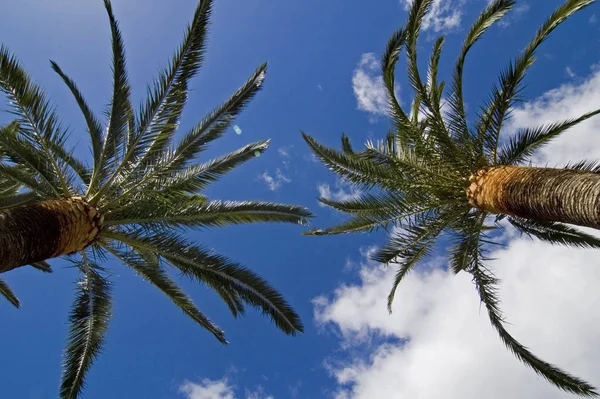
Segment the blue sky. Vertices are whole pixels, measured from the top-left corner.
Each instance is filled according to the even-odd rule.
[[[284,336],[264,318],[252,310],[235,321],[215,294],[186,280],[181,282],[197,304],[225,330],[231,344],[226,348],[192,322],[157,291],[116,262],[109,263],[115,285],[114,316],[105,348],[87,379],[86,398],[216,399],[221,398],[298,398],[441,397],[471,398],[494,379],[500,390],[515,387],[533,397],[564,397],[507,354],[491,331],[467,277],[445,275],[439,258],[409,279],[392,316],[386,315],[384,301],[389,285],[389,271],[366,260],[368,252],[385,237],[381,234],[314,238],[300,236],[302,227],[286,225],[249,225],[195,232],[194,239],[239,261],[263,275],[286,296],[305,321],[306,332],[295,338]],[[270,64],[264,89],[236,122],[243,133],[228,132],[205,156],[222,154],[253,141],[272,137],[270,150],[209,188],[212,198],[268,200],[305,205],[316,213],[315,226],[328,226],[341,220],[341,216],[317,204],[318,194],[338,198],[357,194],[312,158],[299,133],[303,129],[326,144],[338,146],[340,134],[345,131],[358,147],[368,138],[382,137],[390,126],[383,113],[381,87],[375,65],[390,34],[404,23],[406,0],[352,1],[216,0],[204,66],[194,81],[182,124],[183,131],[226,98],[265,60]],[[508,233],[510,249],[497,254],[499,273],[505,279],[506,309],[517,335],[541,355],[600,386],[600,318],[584,314],[600,306],[600,295],[581,286],[600,280],[594,252],[551,249]],[[108,24],[101,1],[56,0],[52,2],[23,0],[6,5],[0,38],[45,89],[72,132],[72,140],[87,157],[83,121],[70,94],[48,64],[51,58],[73,77],[95,110],[101,111],[110,97],[110,40]],[[64,260],[54,260],[55,273],[47,276],[24,267],[5,276],[24,305],[18,311],[1,302],[0,357],[5,361],[1,380],[4,397],[36,399],[56,397],[75,272]],[[520,127],[578,115],[600,103],[599,51],[600,47],[600,9],[596,3],[561,26],[542,47],[526,82],[525,104],[518,107],[506,134]],[[173,53],[195,8],[196,1],[113,0],[113,7],[123,32],[134,99],[139,103],[147,84]],[[555,0],[522,0],[501,26],[493,27],[471,54],[466,70],[465,92],[468,111],[474,112],[507,62],[522,49],[548,14],[562,2]],[[441,78],[447,79],[467,28],[488,0],[437,0],[422,41],[422,65],[436,35],[448,34],[440,69]],[[537,157],[539,163],[598,156],[600,147],[590,132],[597,131],[600,122],[590,122]],[[471,368],[483,374],[470,391],[448,378],[449,369],[472,376]],[[410,105],[410,94],[403,68],[399,70],[399,94],[405,105]],[[456,302],[454,321],[449,321],[443,310]],[[437,331],[442,326],[464,333],[451,335]],[[551,288],[561,282],[571,288],[567,293]],[[483,363],[473,355],[484,350],[490,353]],[[531,314],[546,314],[546,322],[540,321]],[[474,329],[464,334],[467,323]]]

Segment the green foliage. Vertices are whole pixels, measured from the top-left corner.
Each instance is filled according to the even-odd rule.
[[[252,143],[228,154],[202,162],[197,161],[198,155],[223,134],[261,88],[266,74],[266,64],[261,65],[235,93],[187,132],[178,143],[174,140],[188,95],[190,81],[202,65],[212,1],[200,0],[180,45],[166,67],[160,71],[137,113],[133,111],[122,36],[109,0],[105,0],[112,40],[113,89],[105,120],[96,116],[73,80],[53,60],[50,64],[72,94],[81,111],[88,130],[92,155],[91,166],[79,160],[65,144],[66,134],[44,94],[4,46],[0,48],[0,89],[8,96],[16,121],[0,129],[0,209],[46,200],[74,196],[82,196],[106,218],[98,241],[80,254],[77,265],[83,274],[77,284],[77,293],[70,317],[71,326],[65,356],[60,398],[76,398],[82,391],[86,374],[101,349],[110,319],[111,287],[101,266],[108,256],[114,256],[160,290],[187,315],[223,343],[227,342],[223,331],[205,316],[169,275],[169,270],[189,277],[212,288],[225,302],[234,316],[243,315],[246,305],[257,308],[270,318],[279,329],[290,336],[303,331],[302,320],[279,293],[254,272],[230,260],[191,243],[181,235],[182,229],[262,222],[276,222],[306,225],[313,215],[303,207],[259,201],[220,201],[207,199],[201,191],[224,175],[267,149],[269,140]],[[0,293],[17,307],[19,302],[4,281],[0,281]],[[41,271],[52,272],[50,266],[44,261],[31,265]]]
[[[389,114],[395,130],[379,142],[367,142],[364,151],[355,151],[346,135],[342,135],[342,152],[324,146],[303,132],[304,138],[317,157],[338,176],[364,190],[374,190],[349,200],[337,201],[321,198],[321,202],[351,216],[349,220],[333,227],[308,231],[306,235],[342,234],[392,228],[387,241],[372,258],[384,264],[398,264],[398,269],[388,299],[388,308],[390,312],[397,286],[416,264],[427,256],[442,234],[447,233],[455,240],[449,251],[449,268],[456,273],[466,272],[471,274],[481,300],[486,306],[490,320],[502,340],[515,356],[560,389],[585,396],[597,396],[595,389],[585,382],[536,357],[510,335],[504,327],[497,296],[497,279],[484,267],[486,244],[495,244],[487,232],[500,226],[486,226],[484,222],[489,214],[469,205],[465,193],[470,184],[469,177],[480,168],[501,165],[520,165],[528,162],[534,152],[572,127],[598,114],[600,110],[594,111],[575,119],[522,130],[499,148],[499,135],[512,107],[518,101],[525,73],[535,60],[534,55],[539,46],[555,28],[572,14],[590,4],[594,0],[568,0],[548,18],[522,53],[501,73],[499,86],[493,88],[489,101],[472,124],[468,118],[463,97],[464,63],[471,48],[493,24],[502,18],[516,3],[512,0],[497,0],[492,2],[473,23],[460,50],[453,74],[447,101],[449,111],[442,113],[442,100],[445,83],[437,80],[439,61],[444,42],[443,36],[436,40],[429,60],[426,83],[422,82],[417,59],[418,38],[422,22],[430,8],[433,0],[414,0],[405,26],[391,35],[381,60],[383,81],[388,96]],[[564,224],[511,217],[507,220],[523,233],[554,244],[598,248],[600,240]],[[400,105],[395,92],[395,71],[401,50],[406,47],[408,79],[414,93],[411,109],[407,112]],[[598,161],[583,161],[566,168],[598,172],[600,168]],[[497,222],[508,215],[496,215]]]

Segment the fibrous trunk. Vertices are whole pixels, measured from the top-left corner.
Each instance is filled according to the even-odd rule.
[[[94,207],[78,197],[50,200],[17,207],[10,209],[0,210],[0,273],[22,266],[78,251],[85,248],[96,240],[101,229],[103,218]]]
[[[560,222],[600,229],[600,173],[576,170],[511,166],[497,166],[482,169],[470,177],[471,186],[467,189],[467,197],[470,204],[475,207],[488,212],[511,215],[540,220]]]

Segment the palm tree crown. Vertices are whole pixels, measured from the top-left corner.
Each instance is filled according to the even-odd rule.
[[[200,192],[222,175],[266,150],[269,140],[252,143],[231,153],[203,163],[194,160],[212,141],[222,136],[234,119],[262,87],[267,64],[259,67],[231,97],[188,131],[178,143],[173,142],[187,97],[190,79],[196,74],[203,61],[207,28],[211,11],[211,0],[200,0],[182,41],[167,67],[160,72],[138,112],[132,109],[122,37],[109,0],[105,0],[112,36],[113,88],[106,127],[94,114],[74,82],[52,61],[52,67],[71,91],[85,119],[93,154],[91,167],[80,160],[65,146],[66,133],[40,87],[36,85],[5,47],[0,48],[0,88],[8,96],[16,121],[1,130],[0,149],[3,160],[0,164],[0,210],[42,202],[57,203],[67,199],[94,217],[97,230],[92,232],[93,241],[71,259],[81,271],[75,301],[70,314],[71,326],[66,350],[60,394],[61,398],[76,398],[82,389],[85,375],[102,345],[111,314],[111,285],[102,266],[107,256],[114,256],[160,290],[187,315],[210,332],[222,343],[226,343],[223,331],[206,317],[168,275],[167,266],[217,291],[234,316],[243,315],[246,304],[261,309],[284,333],[293,335],[304,330],[300,318],[279,293],[254,272],[224,257],[192,243],[182,235],[183,229],[260,222],[280,222],[306,224],[311,213],[303,207],[256,201],[211,201]],[[15,305],[20,304],[6,283],[0,281],[0,292]],[[32,265],[49,272],[49,264],[43,261]]]
[[[533,62],[536,49],[556,27],[572,14],[590,4],[594,0],[568,0],[548,18],[525,49],[500,75],[499,85],[493,88],[490,98],[473,123],[467,118],[463,97],[463,66],[469,50],[487,29],[506,14],[514,4],[514,0],[495,0],[481,13],[468,32],[455,66],[448,99],[444,99],[445,82],[436,79],[444,37],[438,38],[434,43],[425,82],[417,67],[417,42],[422,22],[433,0],[414,0],[405,27],[394,33],[388,43],[381,62],[383,78],[389,100],[389,113],[395,129],[381,142],[367,142],[364,151],[355,151],[347,137],[342,135],[342,151],[327,148],[303,132],[305,140],[320,160],[342,178],[369,191],[353,199],[337,201],[321,198],[321,202],[353,217],[334,228],[309,230],[308,235],[338,234],[370,231],[393,226],[386,243],[375,253],[374,260],[387,264],[396,262],[398,269],[387,301],[390,312],[397,286],[412,268],[429,254],[443,232],[449,233],[454,242],[449,252],[449,267],[456,273],[465,271],[471,274],[481,300],[486,306],[490,321],[507,347],[522,361],[559,388],[585,396],[596,396],[594,388],[585,382],[539,359],[510,335],[504,326],[497,293],[497,279],[485,266],[487,244],[494,243],[490,235],[499,225],[485,223],[496,213],[496,222],[504,217],[520,231],[548,242],[583,247],[600,247],[600,240],[560,222],[527,218],[508,213],[495,212],[476,206],[477,193],[472,193],[474,182],[482,173],[494,167],[525,164],[534,152],[571,127],[597,114],[600,110],[588,113],[576,119],[522,130],[503,144],[500,140],[501,130],[519,96],[524,75]],[[411,110],[406,113],[395,96],[395,69],[402,47],[406,48],[409,81],[414,93]],[[581,162],[564,168],[579,173],[597,173],[600,169],[596,162]]]

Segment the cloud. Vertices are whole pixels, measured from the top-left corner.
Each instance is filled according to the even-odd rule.
[[[332,190],[329,184],[318,184],[317,188],[320,197],[330,200],[339,201],[346,201],[357,197],[361,195],[361,191],[355,187],[343,182],[337,180],[334,186],[334,190]],[[319,202],[320,206],[325,206],[325,205]]]
[[[353,74],[352,83],[354,94],[357,100],[357,106],[359,110],[366,111],[374,116],[387,115],[387,96],[382,77],[380,73],[380,66],[379,62],[375,57],[373,53],[363,53],[358,65]]]
[[[589,23],[592,24],[596,24],[597,22],[597,18],[595,14],[592,14],[589,19]]]
[[[454,30],[460,26],[462,15],[462,7],[465,1],[466,0],[433,0],[429,13],[425,17],[423,21],[422,28],[424,30],[428,30],[432,29],[435,32]],[[414,0],[399,0],[406,10],[408,10],[412,4]]]
[[[393,279],[394,269],[365,261],[361,263],[359,283],[340,286],[331,297],[320,297],[315,300],[315,318],[319,324],[336,328],[341,334],[349,358],[342,361],[331,360],[329,369],[338,384],[336,399],[403,398],[495,399],[517,397],[558,399],[573,397],[556,389],[519,362],[503,345],[490,325],[469,276],[465,273],[456,275],[434,267],[409,274],[398,290],[393,315],[386,312],[386,295]],[[597,251],[569,249],[533,242],[527,238],[518,238],[511,241],[508,249],[495,251],[490,255],[498,260],[489,262],[497,276],[502,279],[500,295],[511,332],[535,353],[600,387],[600,315],[595,310],[600,302],[600,292],[595,288],[600,281]],[[366,348],[368,356],[352,356],[353,349]],[[372,344],[377,336],[384,343]]]
[[[315,321],[324,331],[335,331],[340,338],[340,347],[325,363],[336,382],[335,399],[400,398],[498,399],[509,397],[524,397],[534,399],[565,399],[575,397],[557,389],[517,360],[504,346],[491,326],[468,274],[453,275],[440,267],[446,260],[442,257],[434,259],[408,275],[397,290],[393,315],[386,311],[386,297],[391,287],[395,270],[367,260],[369,250],[357,266],[359,278],[340,286],[332,293],[314,298]],[[600,304],[600,251],[553,246],[518,235],[513,229],[507,228],[505,236],[508,245],[488,253],[493,260],[486,263],[501,281],[499,295],[509,331],[537,355],[600,388],[600,315],[596,310]],[[509,134],[520,128],[576,117],[600,105],[600,69],[596,68],[585,80],[563,85],[515,109],[505,132]],[[595,118],[569,131],[542,150],[534,161],[540,164],[561,165],[567,162],[597,157],[600,152],[600,142],[595,136],[600,129],[600,118]]]
[[[568,66],[565,68],[565,72],[568,77],[572,79],[572,78],[576,77],[576,75],[574,71]]]
[[[258,177],[263,180],[267,186],[271,191],[276,191],[280,188],[282,184],[286,184],[291,182],[291,179],[284,175],[278,167],[277,167],[275,176],[272,176],[266,171]]]
[[[293,147],[294,146],[289,145],[287,146],[283,146],[278,148],[277,151],[280,156],[284,158],[290,158],[291,156],[291,151]]]
[[[234,399],[235,397],[233,387],[228,382],[227,377],[220,380],[203,379],[200,383],[194,383],[187,381],[182,385],[180,386],[179,391],[185,395],[186,399]]]
[[[235,395],[235,386],[230,383],[226,376],[218,380],[203,379],[200,383],[194,383],[186,380],[179,388],[179,392],[183,394],[186,399],[239,399],[242,397]],[[246,390],[244,397],[246,399],[274,399],[274,397],[266,394],[264,388],[259,385],[255,391]]]

